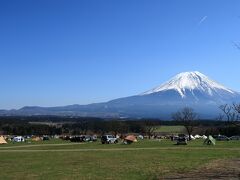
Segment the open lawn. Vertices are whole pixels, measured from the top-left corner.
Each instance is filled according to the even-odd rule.
[[[0,166],[2,179],[159,179],[191,173],[197,173],[198,170],[217,162],[226,163],[232,163],[232,160],[236,160],[240,159],[240,141],[218,142],[216,146],[205,146],[201,140],[191,142],[186,146],[177,146],[172,142],[168,140],[159,141],[151,140],[146,140],[130,145],[115,144],[109,145],[103,145],[98,142],[77,144],[79,143],[71,143],[60,140],[52,140],[48,142],[41,142],[0,145]]]
[[[155,131],[155,132],[168,133],[168,134],[173,133],[173,134],[184,133],[185,131],[185,127],[183,126],[162,126],[158,127]]]

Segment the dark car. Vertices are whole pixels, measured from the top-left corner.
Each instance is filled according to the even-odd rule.
[[[62,138],[60,139],[67,141],[71,139],[71,137],[69,136],[63,136],[59,138]]]
[[[187,136],[183,134],[179,134],[177,140],[177,145],[187,145],[187,142],[188,140]]]
[[[88,142],[92,141],[92,137],[89,135],[86,135],[82,136],[82,138],[84,142]]]
[[[49,141],[51,139],[47,136],[43,136],[42,140],[43,138],[43,141]]]
[[[216,138],[217,141],[229,141],[230,140],[227,136],[223,135],[218,135]]]
[[[84,141],[83,138],[85,137],[81,136],[71,136],[70,139],[71,142],[83,142]]]
[[[229,138],[231,139],[229,140],[240,140],[240,136],[233,136]]]

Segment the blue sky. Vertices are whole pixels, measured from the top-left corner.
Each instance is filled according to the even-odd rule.
[[[74,104],[83,104],[106,101],[112,99],[141,93],[162,83],[174,75],[183,71],[193,71],[197,70],[233,89],[240,91],[239,69],[240,65],[240,51],[233,43],[240,44],[240,0],[223,1],[215,0],[164,0],[160,1],[136,0],[73,0],[69,1],[55,0],[43,0],[39,1],[25,0],[13,0],[11,1],[0,1],[0,109],[18,108],[27,105],[52,106]]]

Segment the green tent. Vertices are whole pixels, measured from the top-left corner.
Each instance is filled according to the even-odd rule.
[[[208,137],[204,142],[205,145],[215,145],[216,143],[216,141],[211,135],[209,136]]]

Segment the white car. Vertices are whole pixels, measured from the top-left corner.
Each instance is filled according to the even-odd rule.
[[[13,138],[13,141],[16,142],[25,142],[25,138],[21,136],[17,136]]]
[[[115,136],[111,135],[103,135],[101,138],[102,145],[103,144],[111,144],[116,143],[114,144],[118,143],[118,140]]]

